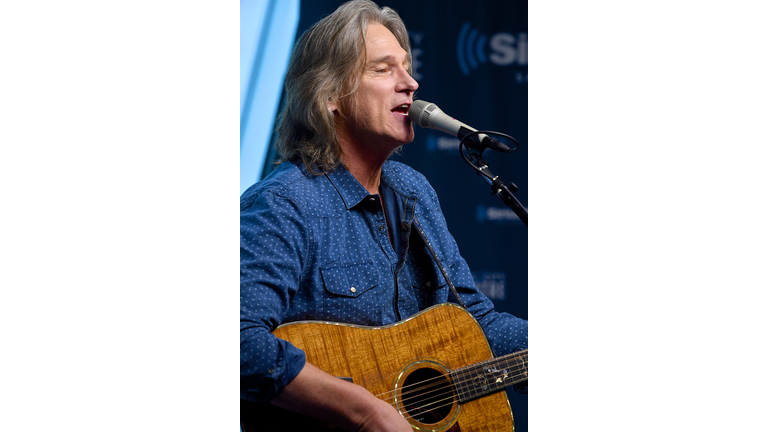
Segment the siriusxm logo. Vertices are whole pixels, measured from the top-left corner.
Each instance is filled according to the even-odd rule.
[[[481,223],[487,222],[506,223],[522,223],[522,222],[512,209],[505,207],[487,207],[479,204],[476,209],[476,220]]]
[[[438,136],[434,134],[429,134],[426,139],[427,149],[430,153],[437,151],[453,151],[458,152],[460,143],[458,139],[454,137]]]
[[[470,22],[465,22],[460,31],[457,44],[457,59],[463,75],[469,75],[472,69],[477,69],[479,65],[489,62],[498,66],[508,66],[514,64],[524,66],[528,64],[527,53],[527,32],[519,32],[517,36],[504,32],[496,33],[489,38],[485,35],[479,34],[478,29],[471,29]],[[490,47],[490,52],[486,51]]]
[[[505,294],[506,274],[502,272],[471,272],[476,285],[481,292],[491,299],[503,300],[506,298]]]

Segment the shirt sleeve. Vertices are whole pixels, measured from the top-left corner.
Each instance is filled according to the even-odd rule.
[[[470,312],[476,318],[483,329],[494,353],[498,356],[520,351],[528,348],[528,322],[509,313],[496,311],[493,302],[478,289],[475,284],[468,266],[462,257],[458,262],[453,263],[449,272],[457,291]],[[453,294],[448,295],[453,300]]]
[[[270,333],[282,322],[291,300],[298,288],[302,277],[302,264],[310,250],[308,229],[298,205],[287,199],[266,191],[246,205],[241,204],[240,238],[240,340],[241,398],[262,403],[270,402],[301,371],[306,361],[305,353],[286,341],[277,338]]]

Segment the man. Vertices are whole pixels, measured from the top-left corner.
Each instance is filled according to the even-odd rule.
[[[406,27],[395,11],[366,0],[348,2],[305,32],[294,48],[286,79],[287,102],[279,124],[278,149],[283,161],[269,177],[248,189],[241,198],[241,399],[306,413],[349,431],[413,431],[408,422],[389,404],[379,400],[362,387],[336,378],[307,363],[303,351],[269,333],[281,323],[302,320],[322,320],[377,326],[395,323],[430,306],[456,299],[449,292],[441,266],[458,290],[460,298],[483,327],[497,356],[527,348],[527,321],[493,310],[493,303],[476,289],[468,268],[446,226],[435,192],[423,176],[405,165],[387,160],[395,149],[415,139],[408,111],[418,84],[411,76],[411,56]]]

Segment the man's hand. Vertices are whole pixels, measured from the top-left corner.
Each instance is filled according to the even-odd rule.
[[[413,432],[412,427],[393,406],[377,398],[364,388],[332,376],[306,362],[302,370],[284,389],[277,397],[272,400],[272,404],[278,407],[302,413],[334,425],[348,431],[361,432]]]
[[[383,401],[376,399],[379,401],[364,420],[360,427],[353,430],[356,432],[414,432],[410,425],[393,406]]]

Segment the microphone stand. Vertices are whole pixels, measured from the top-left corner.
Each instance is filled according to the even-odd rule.
[[[477,146],[472,146],[468,156],[464,154],[463,150],[466,140],[474,138],[474,135],[481,134],[491,134],[500,135],[512,140],[516,145],[512,151],[518,149],[518,144],[516,140],[510,136],[502,133],[490,131],[477,131],[466,134],[461,140],[459,148],[462,158],[475,170],[477,174],[482,176],[491,184],[492,193],[498,196],[508,207],[512,209],[524,224],[528,227],[528,215],[527,211],[512,193],[518,189],[514,183],[505,184],[499,177],[492,174],[487,163],[481,156],[484,150],[480,150],[479,153],[475,153]]]

